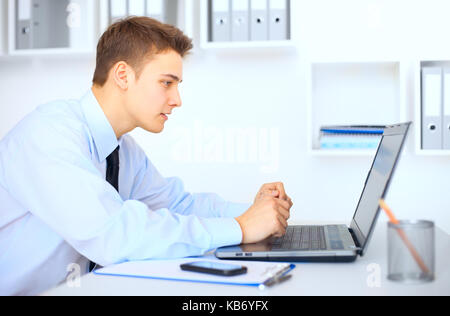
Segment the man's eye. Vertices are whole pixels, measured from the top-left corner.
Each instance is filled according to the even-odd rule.
[[[163,81],[163,84],[167,87],[168,87],[173,83],[170,81]]]

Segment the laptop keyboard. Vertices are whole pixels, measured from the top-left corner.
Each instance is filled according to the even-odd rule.
[[[276,250],[280,249],[287,250],[326,250],[327,248],[325,234],[324,229],[326,228],[323,226],[288,226],[286,232],[286,233],[283,237],[277,238],[272,242],[272,250]]]

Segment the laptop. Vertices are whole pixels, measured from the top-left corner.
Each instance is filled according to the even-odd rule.
[[[270,238],[258,243],[235,246],[222,247],[216,250],[215,254],[218,259],[237,260],[275,261],[290,262],[350,262],[355,261],[358,255],[363,256],[366,251],[380,211],[379,200],[385,197],[404,144],[411,122],[384,127],[384,131],[355,212],[349,227],[345,225],[295,226],[288,226],[285,235],[279,238]]]

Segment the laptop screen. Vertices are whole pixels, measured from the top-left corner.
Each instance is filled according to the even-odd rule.
[[[398,157],[402,148],[403,141],[405,137],[404,133],[400,134],[392,135],[385,135],[382,139],[370,173],[367,178],[366,183],[354,216],[354,221],[358,227],[361,234],[362,239],[365,240],[370,232],[373,223],[375,223],[376,218],[379,207],[379,201],[383,196],[395,166]]]

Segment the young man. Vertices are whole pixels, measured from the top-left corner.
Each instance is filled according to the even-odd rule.
[[[119,22],[109,27],[97,45],[97,61],[92,88],[81,100],[59,101],[41,106],[21,121],[0,143],[0,294],[37,294],[64,281],[74,262],[81,267],[81,273],[87,273],[90,261],[105,266],[129,260],[172,258],[200,255],[219,246],[257,242],[271,236],[280,236],[284,234],[292,204],[281,183],[263,185],[251,206],[227,202],[214,194],[190,194],[184,191],[182,182],[176,178],[163,178],[128,133],[138,126],[152,133],[161,133],[170,114],[182,104],[177,86],[182,82],[182,59],[192,47],[191,41],[177,29],[148,18],[134,17]]]

